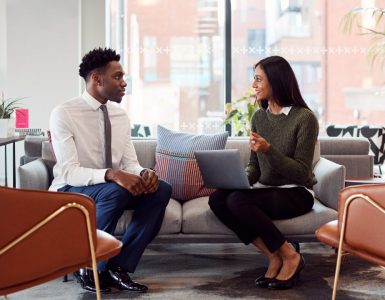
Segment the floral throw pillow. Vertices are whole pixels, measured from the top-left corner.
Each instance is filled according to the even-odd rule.
[[[186,201],[195,198],[209,195],[215,190],[204,187],[203,180],[201,176],[197,162],[194,155],[194,151],[199,150],[220,150],[225,148],[228,136],[227,132],[209,135],[199,135],[177,132],[158,126],[158,134],[155,158],[156,159],[155,170],[160,178],[170,183],[173,188],[172,198],[181,201]]]

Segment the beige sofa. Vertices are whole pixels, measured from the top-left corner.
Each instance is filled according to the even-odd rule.
[[[353,148],[361,151],[355,151],[351,161],[347,158],[350,154],[344,155],[350,165],[357,161],[357,155],[361,155],[362,174],[370,173],[372,158],[368,155],[369,143],[361,139],[354,139],[347,142],[340,139],[321,138],[317,146],[313,165],[317,183],[314,188],[316,200],[312,211],[305,215],[291,219],[275,221],[278,228],[285,234],[289,241],[296,243],[303,242],[316,241],[314,233],[317,228],[326,223],[337,218],[337,200],[340,189],[344,187],[345,177],[345,167],[324,158],[322,152],[320,158],[320,149],[327,153],[332,152],[334,156],[338,156],[332,147],[339,148],[340,152],[351,152]],[[161,242],[234,242],[238,241],[235,235],[220,222],[211,211],[208,205],[208,197],[201,197],[182,203],[171,198],[166,211],[164,221],[156,241]],[[48,189],[52,176],[53,157],[49,143],[38,138],[32,137],[25,140],[26,157],[23,157],[23,162],[29,162],[20,166],[18,171],[19,187],[34,189]],[[133,141],[140,162],[143,167],[155,167],[155,157],[156,139],[139,139]],[[242,159],[246,166],[249,156],[248,139],[239,139],[229,138],[226,148],[236,148],[240,150]],[[120,236],[131,219],[132,211],[126,211],[119,221],[115,235]],[[353,169],[349,164],[348,169]]]

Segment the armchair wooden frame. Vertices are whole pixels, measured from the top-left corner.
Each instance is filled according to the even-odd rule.
[[[4,200],[8,195],[9,198],[21,196],[15,196],[17,192],[23,193],[21,198],[29,195],[33,195],[34,199],[40,202],[49,200],[54,202],[60,200],[55,210],[47,214],[40,214],[40,220],[27,228],[15,238],[0,247],[0,258],[18,246],[23,247],[22,242],[27,242],[34,238],[34,234],[41,234],[43,229],[56,220],[60,221],[62,225],[64,220],[58,220],[60,216],[66,217],[64,212],[69,212],[74,210],[82,212],[76,214],[76,220],[81,220],[81,215],[83,215],[86,227],[81,230],[87,235],[88,241],[82,242],[83,255],[77,258],[74,262],[68,263],[72,257],[66,257],[67,264],[62,266],[57,261],[58,268],[54,270],[50,273],[42,274],[41,277],[37,276],[23,278],[20,282],[4,283],[5,279],[0,283],[0,295],[4,295],[7,300],[7,294],[45,282],[64,275],[79,268],[89,266],[91,262],[95,280],[96,292],[97,300],[101,299],[100,287],[97,266],[97,261],[104,260],[116,255],[120,250],[122,243],[108,234],[95,229],[95,216],[89,213],[95,214],[95,205],[92,200],[85,196],[79,194],[48,192],[44,191],[18,190],[0,187],[0,191]],[[90,258],[85,257],[88,242]],[[29,200],[23,198],[24,202]],[[41,220],[41,215],[45,216]],[[17,199],[15,198],[8,201]]]

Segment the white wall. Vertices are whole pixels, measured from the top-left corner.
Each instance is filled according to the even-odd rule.
[[[105,19],[104,15],[105,7],[105,0],[0,0],[0,90],[6,91],[6,97],[27,97],[21,104],[29,110],[29,128],[37,128],[48,129],[50,112],[58,104],[79,94],[81,90],[80,79],[78,75],[78,67],[83,54],[93,48],[105,45]],[[0,149],[0,185],[3,179],[3,149]],[[17,143],[17,160],[23,153],[23,143]],[[8,166],[11,167],[11,149],[9,146],[8,157]]]
[[[81,3],[81,57],[87,52],[97,47],[105,47],[106,36],[105,31],[105,0],[82,0]]]
[[[105,31],[104,0],[0,0],[6,3],[7,24],[6,29],[6,89],[8,97],[28,97],[22,102],[30,111],[30,127],[47,129],[50,111],[58,104],[79,94],[79,85],[78,66],[83,54],[93,48],[105,45]]]
[[[78,0],[7,0],[7,97],[28,97],[23,102],[23,106],[29,108],[29,127],[47,129],[50,111],[59,103],[78,94],[78,78],[77,73],[79,46],[79,7]]]
[[[82,56],[86,53],[95,48],[100,47],[105,47],[106,43],[105,25],[105,0],[81,0],[81,11],[80,13],[81,17],[80,48],[79,61]],[[79,86],[80,90],[83,90],[85,86],[83,80],[79,80]]]

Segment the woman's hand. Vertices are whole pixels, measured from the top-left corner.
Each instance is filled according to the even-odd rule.
[[[249,139],[249,145],[251,150],[257,152],[266,152],[269,148],[272,145],[266,141],[263,137],[258,134],[254,132],[250,132]]]

